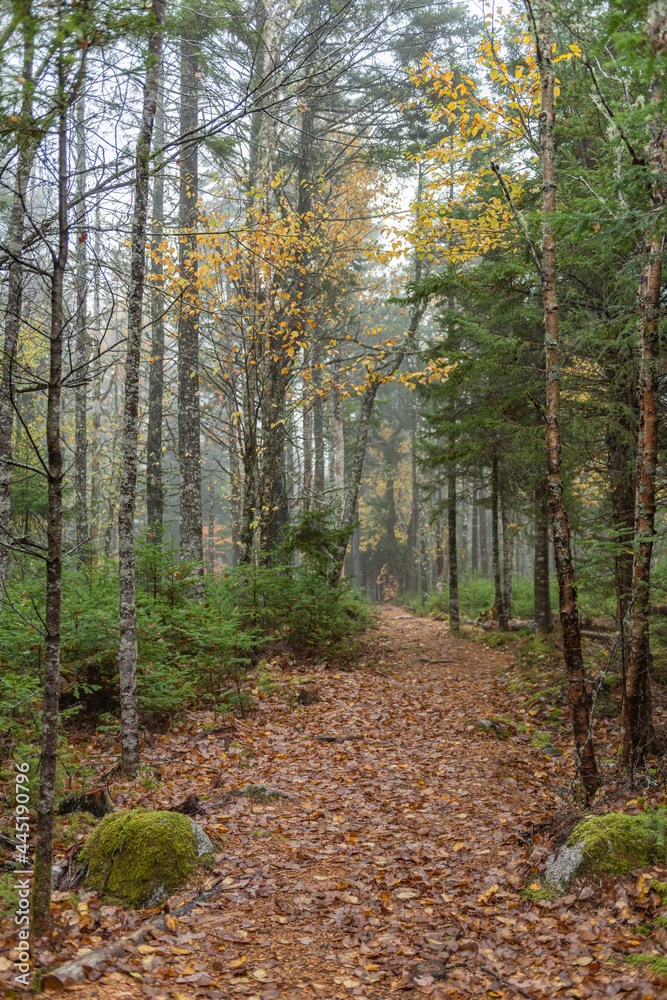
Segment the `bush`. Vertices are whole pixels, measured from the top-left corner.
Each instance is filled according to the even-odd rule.
[[[206,601],[202,604],[190,601],[189,592],[195,566],[176,561],[173,545],[142,538],[137,545],[137,619],[138,653],[137,681],[140,710],[146,714],[169,713],[189,705],[207,705],[228,711],[249,709],[253,703],[243,687],[248,668],[260,657],[259,648],[278,642],[296,653],[350,658],[355,649],[354,639],[371,621],[368,606],[343,580],[332,587],[326,580],[339,538],[336,530],[328,527],[326,513],[317,511],[301,518],[270,565],[246,566],[206,578]],[[62,583],[61,707],[64,718],[81,712],[104,721],[105,728],[113,728],[113,716],[118,710],[119,589],[114,564],[101,562],[93,572],[65,570]],[[24,577],[10,585],[11,605],[4,601],[2,626],[6,640],[0,655],[0,732],[16,746],[30,726],[32,742],[39,741],[40,676],[45,651],[39,622],[44,613],[43,579]],[[301,565],[294,567],[295,553],[302,553]]]

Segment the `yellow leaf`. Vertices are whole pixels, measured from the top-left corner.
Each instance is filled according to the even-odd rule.
[[[247,956],[242,956],[241,958],[235,959],[230,962],[229,967],[233,969],[239,968],[245,964],[247,960]]]

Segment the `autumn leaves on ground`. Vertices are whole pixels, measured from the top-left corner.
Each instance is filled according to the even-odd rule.
[[[86,949],[97,949],[144,926],[153,929],[71,991],[82,997],[248,997],[272,1000],[363,996],[379,1000],[393,994],[437,997],[667,996],[663,983],[627,961],[626,954],[648,950],[636,927],[647,920],[635,888],[638,874],[614,885],[577,882],[567,896],[555,900],[531,898],[551,841],[566,828],[575,803],[569,790],[574,769],[567,728],[556,728],[547,719],[548,702],[526,704],[511,685],[512,656],[479,641],[453,639],[445,624],[392,608],[383,611],[377,630],[369,634],[364,666],[343,671],[324,663],[307,665],[322,700],[294,711],[277,693],[259,696],[256,711],[216,731],[206,715],[190,716],[184,727],[146,739],[142,782],[109,784],[115,806],[170,807],[195,794],[206,812],[196,818],[216,846],[215,869],[202,872],[168,904],[172,912],[210,888],[200,905],[157,929],[157,911],[131,913],[103,904],[92,892],[56,893],[55,937],[37,943],[36,963],[54,967]],[[94,736],[78,747],[103,773],[115,748],[111,736]],[[249,784],[267,785],[286,794],[260,803],[233,794]],[[303,676],[304,665],[277,658],[266,666],[282,684],[292,675]]]

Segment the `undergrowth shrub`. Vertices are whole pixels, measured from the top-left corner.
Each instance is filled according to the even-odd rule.
[[[334,586],[326,582],[339,535],[327,524],[326,513],[317,511],[301,518],[270,565],[245,566],[205,578],[206,598],[203,604],[190,600],[189,593],[195,566],[178,562],[173,545],[141,537],[137,546],[137,626],[138,652],[137,683],[140,709],[144,715],[172,713],[188,706],[206,706],[227,711],[245,711],[253,703],[244,687],[248,668],[260,658],[262,650],[277,643],[298,654],[350,659],[355,653],[355,637],[370,624],[368,605],[343,581]],[[61,714],[66,719],[80,713],[112,732],[118,712],[119,591],[116,566],[101,560],[93,571],[65,569],[62,583]],[[43,578],[24,575],[8,580],[10,600],[3,603],[4,641],[0,650],[0,743],[18,745],[21,741],[40,742],[41,671],[45,654],[41,624],[44,614]]]

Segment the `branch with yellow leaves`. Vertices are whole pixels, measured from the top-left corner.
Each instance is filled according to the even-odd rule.
[[[491,169],[498,179],[515,221],[521,232],[525,240],[534,263],[541,276],[542,273],[542,265],[534,244],[530,236],[526,222],[516,205],[505,180],[502,176],[498,164],[492,161],[490,164]]]

